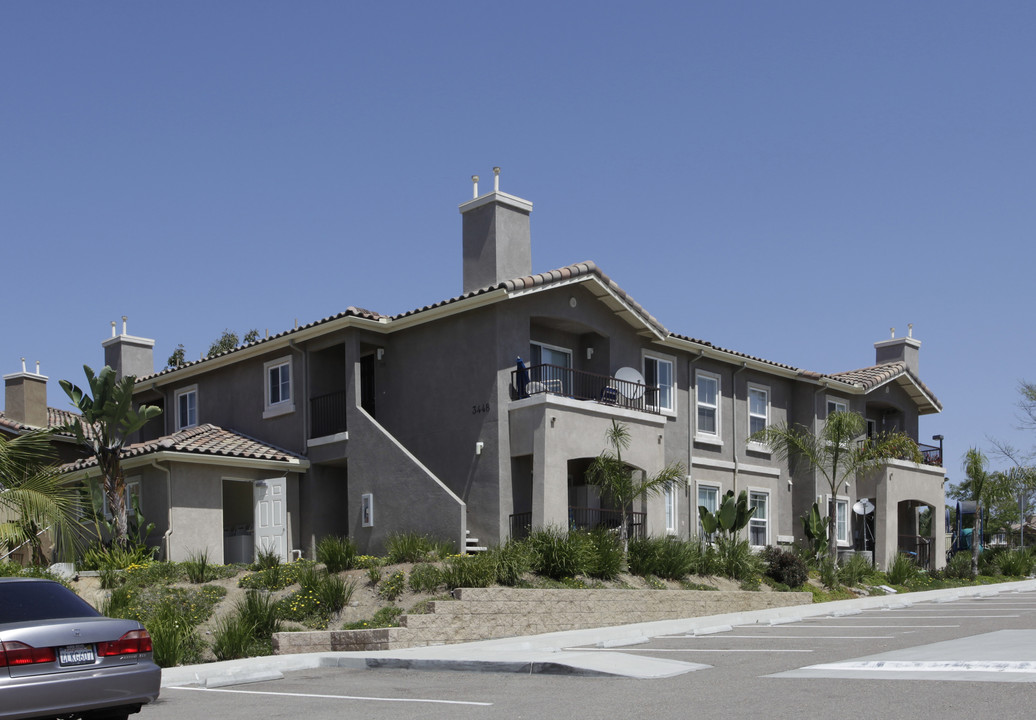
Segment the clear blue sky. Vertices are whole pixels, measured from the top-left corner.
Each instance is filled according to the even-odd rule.
[[[533,201],[533,266],[538,272],[591,258],[672,331],[803,368],[832,373],[873,364],[873,343],[913,323],[921,348],[921,377],[946,406],[943,414],[922,419],[921,438],[946,435],[949,476],[959,478],[959,455],[993,435],[1029,448],[1036,435],[1015,430],[1017,382],[1035,379],[1032,293],[1036,219],[1036,4],[1029,2],[716,2],[710,3],[250,2],[6,2],[0,8],[0,246],[5,306],[0,321],[0,374],[17,372],[23,355],[50,377],[50,403],[66,407],[57,379],[82,380],[82,363],[98,366],[110,321],[128,314],[130,334],[155,338],[158,368],[180,342],[194,359],[225,329],[280,331],[357,305],[391,315],[460,293],[460,218],[456,206],[471,197],[470,176],[503,167],[501,189]]]

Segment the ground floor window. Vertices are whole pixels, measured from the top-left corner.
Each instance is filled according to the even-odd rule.
[[[749,491],[749,507],[755,510],[749,522],[749,537],[750,545],[760,547],[768,546],[768,517],[769,493],[761,491]]]
[[[718,510],[719,504],[719,490],[718,486],[698,485],[698,507],[704,506],[710,513],[714,513]],[[698,525],[698,536],[701,538],[707,538],[699,520]]]

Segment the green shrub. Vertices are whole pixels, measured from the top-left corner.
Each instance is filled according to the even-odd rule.
[[[389,536],[387,540],[387,555],[390,564],[407,563],[415,563],[425,560],[433,551],[437,551],[437,546],[431,539],[424,535],[420,535],[414,532],[396,533]]]
[[[994,576],[1000,573],[999,557],[1007,552],[1005,548],[990,548],[980,552],[979,559],[979,574],[982,575]]]
[[[82,556],[77,562],[77,567],[81,570],[99,571],[105,568],[122,570],[133,565],[142,565],[153,561],[158,551],[158,547],[152,548],[138,543],[130,543],[125,546],[114,544],[107,546],[95,540],[82,554]]]
[[[238,582],[239,587],[250,589],[260,589],[274,591],[285,588],[298,582],[301,575],[307,572],[316,565],[311,561],[299,561],[286,565],[275,565],[263,570],[243,576]]]
[[[255,561],[250,565],[251,569],[258,571],[268,570],[281,565],[281,559],[279,553],[272,549],[257,550]]]
[[[255,635],[255,628],[244,618],[238,614],[232,614],[225,617],[217,619],[213,633],[212,651],[218,661],[237,659],[253,656],[253,650],[258,644]]]
[[[153,647],[153,659],[161,668],[196,663],[200,660],[203,648],[203,644],[195,628],[195,623],[186,617],[182,609],[173,600],[167,600],[158,605],[149,619],[144,623],[152,639]]]
[[[805,562],[796,554],[776,547],[768,546],[763,553],[762,558],[766,565],[765,575],[776,582],[789,588],[798,587],[805,583],[808,579],[808,569]]]
[[[522,582],[525,575],[532,570],[532,554],[526,542],[522,540],[512,540],[502,546],[489,551],[495,555],[497,571],[497,582],[502,585],[509,586],[517,586]]]
[[[533,533],[527,541],[531,552],[533,569],[540,574],[553,579],[560,579],[585,574],[590,566],[590,560],[593,550],[588,534],[576,531],[568,531],[558,528],[547,528]]]
[[[334,613],[340,612],[350,601],[355,591],[356,581],[347,582],[337,575],[326,575],[317,588],[317,597],[323,607],[327,608],[329,612]]]
[[[838,567],[834,560],[826,555],[818,561],[818,570],[821,581],[825,588],[834,589],[841,587],[839,576]]]
[[[1018,549],[1001,553],[996,558],[996,564],[1002,574],[1011,577],[1022,577],[1030,575],[1033,569],[1033,557],[1029,552],[1023,549]]]
[[[202,584],[216,578],[216,574],[213,571],[210,563],[207,548],[206,550],[191,553],[186,561],[182,563],[187,576],[191,583],[198,584]]]
[[[367,629],[391,627],[399,627],[399,622],[398,618],[403,614],[403,609],[395,606],[387,606],[378,610],[371,619],[354,622],[344,625],[344,629]]]
[[[597,528],[589,533],[590,556],[586,574],[591,577],[606,580],[611,580],[615,578],[622,572],[624,563],[623,550],[618,537],[613,533],[604,528]]]
[[[918,567],[912,558],[899,552],[889,563],[886,572],[886,576],[890,585],[906,585],[910,582],[916,579],[920,572]]]
[[[944,577],[952,579],[969,580],[972,578],[971,566],[972,558],[970,552],[956,552],[949,560],[946,566],[943,570]]]
[[[387,563],[386,559],[381,557],[368,555],[358,555],[354,558],[353,565],[355,568],[366,569],[379,568],[383,566]]]
[[[761,574],[762,562],[752,551],[748,541],[749,540],[720,536],[715,544],[719,574],[732,580],[744,581],[754,576]]]
[[[452,556],[444,561],[442,569],[442,582],[449,591],[459,587],[480,588],[488,587],[495,584],[497,576],[497,561],[492,553],[480,553],[472,555]]]
[[[381,582],[378,591],[379,596],[390,601],[399,597],[404,591],[406,587],[406,577],[405,572],[401,570],[397,570]]]
[[[336,573],[351,569],[357,553],[356,544],[348,537],[326,536],[318,542],[316,549],[316,557],[318,562],[323,563],[329,572]]]
[[[652,575],[671,580],[680,580],[697,571],[701,564],[701,547],[695,542],[686,542],[671,536],[640,539],[630,543],[629,559],[630,573],[638,575]]]
[[[269,593],[251,590],[246,593],[244,598],[238,601],[234,611],[248,625],[253,629],[253,635],[257,638],[269,639],[273,633],[279,632],[281,628],[281,622],[277,615],[276,603]]]
[[[441,572],[439,568],[433,564],[421,563],[414,566],[410,572],[409,583],[412,590],[419,593],[430,593],[439,588],[442,583],[441,578]]]
[[[440,559],[444,559],[457,554],[455,545],[453,541],[445,540],[437,540],[431,539],[428,556]]]
[[[858,587],[863,581],[863,580],[874,572],[870,562],[865,555],[854,553],[838,568],[838,578],[841,584],[851,587]]]

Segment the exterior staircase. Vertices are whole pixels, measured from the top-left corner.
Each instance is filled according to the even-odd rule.
[[[480,545],[478,538],[471,536],[470,531],[466,531],[465,554],[473,554],[487,551],[488,547]]]

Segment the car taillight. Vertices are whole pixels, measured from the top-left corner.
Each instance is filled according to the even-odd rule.
[[[7,666],[17,666],[41,663],[54,662],[56,658],[53,648],[34,648],[24,643],[11,641],[0,643],[0,667]]]
[[[126,633],[116,641],[98,643],[97,648],[98,655],[103,657],[148,652],[152,652],[152,639],[146,630],[135,630]]]

